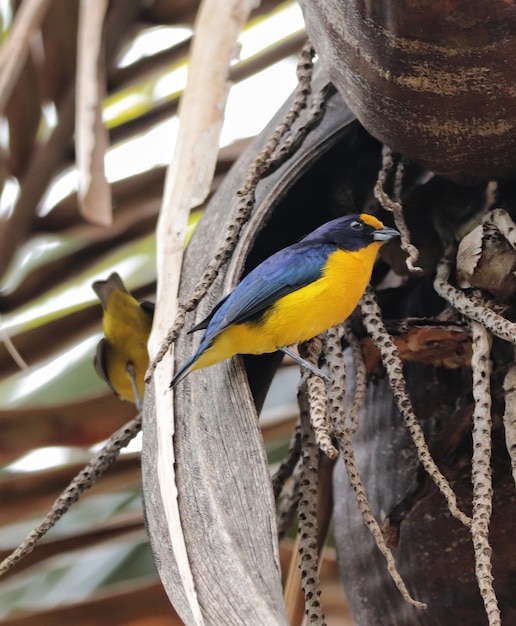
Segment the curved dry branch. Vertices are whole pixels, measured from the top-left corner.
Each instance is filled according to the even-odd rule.
[[[320,450],[330,459],[334,459],[338,456],[338,452],[333,444],[330,431],[331,427],[328,412],[328,400],[326,387],[326,383],[322,377],[306,372],[306,391],[308,399],[310,422],[315,435],[315,440]],[[299,349],[300,356],[316,367],[318,367],[320,358],[323,350],[323,339],[319,336],[304,344],[300,344]],[[304,392],[304,383],[301,387],[300,393]]]
[[[332,402],[331,409],[335,436],[339,444],[348,477],[355,494],[357,503],[365,525],[371,533],[379,550],[386,560],[388,572],[396,586],[405,600],[420,609],[426,608],[426,604],[413,599],[399,573],[391,550],[387,545],[379,525],[371,511],[365,491],[356,462],[351,429],[346,426],[344,410],[341,403]]]
[[[318,569],[319,565],[318,528],[317,510],[319,483],[318,477],[319,461],[319,448],[312,425],[311,409],[306,395],[301,393],[299,400],[300,404],[302,449],[299,492],[298,513],[298,520],[300,540],[299,547],[301,578],[301,583],[305,599],[305,606],[306,614],[311,624],[315,626],[326,626],[325,616],[320,600],[321,589]]]
[[[484,602],[489,626],[500,626],[501,618],[497,600],[493,586],[492,565],[491,559],[492,551],[489,540],[489,528],[492,510],[491,449],[492,445],[491,436],[492,421],[491,414],[491,388],[490,384],[491,366],[490,354],[491,338],[484,326],[472,321],[471,326],[473,346],[472,365],[474,406],[472,439],[473,443],[472,463],[473,509],[471,531],[475,556],[475,570],[480,592]]]
[[[471,527],[471,519],[458,508],[456,495],[448,481],[436,465],[428,448],[423,431],[414,413],[410,399],[406,391],[402,363],[398,351],[392,338],[387,331],[383,322],[380,309],[373,292],[369,288],[361,301],[360,306],[363,316],[364,324],[381,354],[383,364],[386,370],[397,406],[408,428],[416,447],[418,457],[425,469],[446,499],[449,509],[453,516],[467,526]]]
[[[401,247],[408,255],[406,262],[407,267],[411,273],[418,273],[422,272],[422,268],[414,264],[418,261],[419,255],[419,251],[411,241],[410,232],[405,221],[403,213],[403,207],[401,203],[401,195],[404,169],[403,162],[400,160],[395,166],[391,149],[384,145],[382,148],[382,168],[379,173],[377,181],[374,190],[375,197],[384,209],[393,213],[395,223],[401,235]],[[384,189],[385,182],[388,174],[394,167],[394,200],[387,194]]]
[[[437,293],[453,306],[458,312],[464,315],[471,320],[480,323],[496,336],[509,342],[516,345],[516,323],[510,321],[496,313],[488,307],[473,301],[464,293],[449,283],[449,279],[452,262],[452,252],[453,248],[449,246],[445,254],[438,265],[436,275],[434,282],[434,287]]]

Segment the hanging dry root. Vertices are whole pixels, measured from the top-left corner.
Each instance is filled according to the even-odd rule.
[[[274,171],[294,152],[313,126],[322,118],[329,91],[327,85],[315,96],[305,123],[293,129],[293,125],[307,105],[311,90],[314,51],[309,41],[302,50],[297,70],[298,82],[292,106],[267,143],[250,167],[242,188],[238,191],[239,201],[237,210],[219,248],[205,270],[204,274],[195,287],[192,297],[187,301],[179,305],[177,314],[173,324],[155,357],[150,364],[145,379],[148,384],[156,368],[177,338],[184,325],[186,314],[194,310],[205,295],[217,276],[221,268],[230,258],[238,241],[242,228],[247,222],[254,206],[256,188],[260,180]],[[286,133],[290,133],[288,139],[284,141]]]
[[[318,626],[325,626],[326,622],[324,612],[320,600],[321,589],[318,570],[319,566],[318,531],[317,509],[318,501],[318,485],[319,451],[310,422],[307,399],[304,395],[300,397],[302,449],[298,512],[298,520],[300,540],[299,552],[300,556],[301,584],[305,598],[305,611],[311,624]]]
[[[361,348],[360,343],[356,336],[352,332],[348,325],[346,325],[345,338],[351,349],[354,364],[355,374],[355,391],[352,405],[349,414],[349,420],[351,432],[353,435],[358,427],[359,412],[363,404],[367,388],[367,376],[366,367]]]
[[[489,626],[497,626],[501,625],[500,614],[493,584],[491,557],[492,551],[489,541],[489,527],[492,510],[491,449],[491,394],[490,385],[491,363],[490,358],[491,338],[483,325],[472,321],[471,326],[473,345],[472,367],[473,383],[473,395],[475,402],[473,417],[473,443],[472,466],[473,500],[473,515],[471,529],[475,558],[475,570],[480,592],[485,605]]]
[[[416,265],[419,257],[419,251],[411,241],[410,232],[405,221],[401,199],[402,184],[404,171],[403,163],[401,160],[395,165],[391,149],[383,145],[382,152],[382,168],[379,173],[377,181],[374,190],[375,197],[384,209],[393,213],[394,220],[401,236],[401,247],[408,255],[406,262],[407,267],[411,273],[418,273],[422,271],[422,268]],[[394,199],[387,194],[384,189],[385,182],[389,173],[395,167],[394,176]]]
[[[315,439],[319,449],[331,459],[335,459],[338,455],[338,451],[333,444],[330,431],[330,422],[327,408],[328,404],[328,400],[325,381],[319,376],[312,374],[308,374],[306,381],[306,389],[308,396],[310,422],[315,434]],[[318,366],[323,346],[323,339],[319,336],[304,344],[300,344],[299,348],[300,356],[316,367]],[[302,385],[299,394],[305,394],[304,385]]]
[[[360,305],[366,329],[381,353],[382,361],[388,376],[396,404],[408,428],[416,447],[418,458],[445,498],[451,514],[468,527],[471,525],[471,519],[458,508],[456,495],[447,480],[437,467],[428,448],[423,431],[414,413],[411,402],[406,391],[402,362],[393,340],[386,329],[381,316],[381,312],[373,292],[369,288],[362,299]]]
[[[449,245],[444,255],[438,265],[434,285],[436,292],[448,302],[460,313],[466,317],[481,324],[493,334],[502,339],[516,345],[516,324],[499,315],[488,307],[472,300],[465,293],[448,283],[451,269],[453,253],[453,247]]]
[[[142,419],[140,414],[113,434],[102,448],[54,502],[49,512],[41,523],[31,531],[24,541],[0,565],[0,577],[8,571],[25,556],[32,552],[37,544],[80,497],[85,490],[92,487],[97,480],[104,474],[107,469],[117,458],[121,450],[141,431]]]
[[[355,493],[356,498],[364,523],[371,533],[379,550],[385,558],[390,576],[403,597],[408,602],[421,609],[426,609],[427,605],[412,598],[397,569],[393,555],[386,543],[380,527],[371,511],[356,463],[352,439],[351,429],[345,425],[345,419],[341,405],[332,406],[332,412],[336,427],[335,434],[341,450],[350,483]]]

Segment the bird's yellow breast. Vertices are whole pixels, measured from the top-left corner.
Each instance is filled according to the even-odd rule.
[[[351,252],[339,249],[330,254],[324,267],[321,278],[279,299],[270,309],[259,322],[248,322],[231,326],[215,338],[213,345],[200,356],[193,369],[203,368],[226,359],[236,354],[259,354],[273,352],[279,348],[310,339],[344,320],[353,312],[370,281],[373,265],[382,242],[374,242],[365,248]]]
[[[152,320],[150,315],[144,311],[135,299],[129,294],[116,290],[110,296],[103,319],[104,333],[108,342],[106,353],[106,365],[108,378],[120,397],[134,402],[135,400],[130,378],[127,371],[127,366],[130,362],[134,366],[140,397],[143,398],[144,388],[144,378],[148,362],[147,339],[151,330]]]

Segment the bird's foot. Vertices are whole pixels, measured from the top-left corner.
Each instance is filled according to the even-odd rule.
[[[306,379],[310,373],[320,377],[326,381],[326,382],[330,382],[330,377],[323,371],[304,359],[294,352],[289,349],[289,348],[284,346],[279,349],[297,362],[304,370],[302,377],[302,383],[306,382]]]

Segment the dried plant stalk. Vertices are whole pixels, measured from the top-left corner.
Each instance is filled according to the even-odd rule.
[[[329,384],[327,392],[330,405],[339,405],[344,406],[344,400],[346,389],[346,371],[343,350],[342,351],[341,337],[343,329],[343,325],[329,329],[326,334],[326,339],[324,357],[331,375],[331,383]]]
[[[385,144],[382,149],[382,166],[374,190],[375,197],[384,209],[393,213],[395,223],[401,235],[401,248],[409,255],[405,262],[410,272],[417,273],[422,271],[422,268],[416,265],[419,257],[419,250],[412,244],[410,233],[405,221],[401,199],[402,182],[404,169],[402,161],[400,161],[394,166],[394,162],[392,152]],[[384,186],[388,173],[395,166],[394,195],[396,199],[392,199],[384,190]]]
[[[388,571],[393,581],[405,600],[418,608],[425,609],[427,605],[412,598],[397,569],[393,555],[386,543],[380,527],[371,511],[356,462],[352,439],[351,429],[346,426],[344,409],[341,403],[333,401],[331,407],[332,419],[334,426],[334,433],[339,443],[347,474],[356,497],[357,503],[363,519],[364,523],[371,533],[379,550],[386,560]]]
[[[310,421],[312,427],[314,432],[317,445],[322,452],[331,459],[335,459],[338,455],[338,451],[333,444],[330,432],[330,423],[328,411],[328,400],[325,381],[319,376],[310,373],[306,378],[306,382],[301,385],[300,394],[304,393],[305,383],[308,396]],[[316,367],[318,366],[323,347],[323,341],[320,335],[310,341],[299,345],[299,351],[301,356]]]
[[[491,430],[492,426],[491,411],[491,394],[490,385],[491,363],[490,357],[491,337],[484,327],[475,321],[471,325],[473,347],[472,366],[474,407],[472,436],[473,442],[472,465],[473,500],[473,513],[471,531],[475,556],[475,571],[481,595],[484,601],[489,626],[500,626],[501,622],[497,599],[493,586],[492,566],[491,559],[492,551],[489,541],[489,527],[492,509],[491,450]]]
[[[467,526],[471,527],[471,519],[458,508],[456,495],[448,481],[440,471],[432,457],[427,445],[423,431],[414,413],[410,399],[407,395],[403,373],[403,368],[399,353],[392,338],[387,331],[383,322],[380,309],[373,292],[368,288],[360,303],[365,326],[382,356],[382,361],[388,376],[396,404],[408,428],[416,447],[418,458],[447,501],[448,507],[453,516]]]
[[[347,341],[351,348],[355,367],[355,392],[352,406],[349,413],[348,419],[351,428],[351,432],[354,433],[358,427],[359,419],[359,412],[363,404],[367,388],[367,377],[366,366],[363,357],[360,343],[356,336],[352,333],[348,324],[346,328],[345,336]]]
[[[277,513],[277,524],[278,540],[281,541],[292,526],[297,510],[300,494],[301,461],[299,460],[293,471],[291,479],[284,490],[280,502]]]
[[[302,456],[301,460],[300,495],[298,507],[298,516],[300,543],[299,551],[300,557],[301,583],[305,599],[305,606],[306,614],[311,624],[315,626],[326,626],[325,615],[319,598],[321,592],[318,568],[319,561],[317,507],[318,501],[318,483],[319,451],[310,422],[307,394],[302,393],[299,397],[301,417]]]
[[[458,312],[475,321],[481,324],[496,336],[509,342],[516,345],[516,324],[504,318],[496,313],[486,306],[473,301],[463,292],[453,286],[448,282],[451,268],[452,249],[450,245],[438,265],[434,285],[436,292],[453,306]]]
[[[0,52],[0,112],[3,112],[18,78],[23,68],[30,50],[31,40],[38,30],[47,10],[51,0],[26,0],[20,4],[13,21],[8,38],[2,45]]]
[[[121,450],[140,432],[142,424],[142,418],[139,413],[135,418],[126,424],[112,435],[103,447],[72,481],[55,501],[50,510],[41,523],[32,530],[26,538],[0,565],[0,577],[6,573],[24,557],[31,553],[38,543],[79,498],[86,489],[91,488],[117,458]]]
[[[80,4],[79,18],[76,91],[76,112],[75,137],[76,159],[79,177],[78,196],[80,213],[88,220],[99,225],[109,225],[113,222],[111,189],[106,176],[104,164],[106,151],[109,145],[109,137],[108,132],[102,121],[102,110],[106,94],[106,77],[103,38],[103,26],[108,5],[107,0],[83,0]]]

